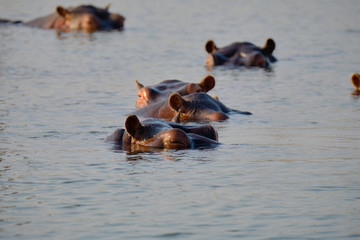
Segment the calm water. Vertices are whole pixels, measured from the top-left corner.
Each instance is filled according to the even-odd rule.
[[[360,239],[360,97],[352,95],[351,73],[360,71],[360,27],[359,22],[360,2],[356,0],[334,1],[207,1],[123,0],[112,3],[111,9],[127,16],[124,32],[101,32],[90,35],[79,33],[58,35],[53,31],[14,26],[0,26],[0,238],[5,239],[295,239]],[[201,150],[161,151],[149,153],[130,153],[113,150],[111,145],[103,143],[103,139],[123,124],[127,114],[135,109],[136,93],[135,78],[147,85],[166,79],[198,81],[208,74],[214,74],[217,86],[210,93],[218,96],[229,107],[254,112],[252,116],[232,115],[228,121],[212,124],[218,131],[221,145],[213,149]],[[205,57],[204,43],[211,38],[220,46],[236,41],[249,41],[262,46],[268,37],[272,37],[277,45],[274,54],[279,60],[270,72],[259,69],[236,69],[216,68],[211,71],[204,67]],[[58,3],[53,1],[0,0],[0,17],[28,20],[51,12]],[[83,2],[66,0],[61,2],[65,6],[73,6]],[[103,7],[109,2],[100,0],[92,3]]]

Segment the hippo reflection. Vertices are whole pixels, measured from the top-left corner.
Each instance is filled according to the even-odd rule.
[[[208,67],[220,65],[230,65],[250,67],[254,66],[257,67],[266,68],[271,65],[269,64],[277,61],[275,57],[272,54],[275,48],[275,43],[272,39],[268,39],[265,44],[266,45],[262,48],[254,45],[254,44],[247,42],[236,42],[222,48],[218,48],[212,40],[207,41],[205,48],[208,54],[208,56],[206,60],[206,64]]]
[[[175,149],[183,149],[194,148],[217,145],[218,141],[217,133],[211,125],[193,126],[185,126],[175,122],[164,121],[157,119],[148,119],[141,122],[136,115],[129,115],[125,121],[125,129],[118,129],[104,140],[106,142],[112,142],[119,146],[124,150],[132,150],[136,149],[149,150],[152,148]]]
[[[48,29],[55,29],[63,32],[76,31],[78,30],[86,32],[92,32],[102,30],[120,30],[123,28],[125,19],[122,15],[115,13],[111,13],[108,11],[109,5],[104,8],[98,8],[91,5],[81,5],[77,7],[62,8],[64,7],[59,6],[56,8],[55,13],[50,14],[46,16],[37,18],[28,22],[5,20],[7,19],[0,19],[0,23],[21,23],[27,26]]]

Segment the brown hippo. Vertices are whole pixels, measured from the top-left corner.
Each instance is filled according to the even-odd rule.
[[[217,145],[218,144],[217,133],[211,125],[193,126],[185,126],[178,123],[165,121],[157,119],[147,119],[141,123],[136,115],[129,115],[125,121],[125,129],[118,129],[104,140],[106,142],[112,142],[124,150],[135,150],[133,149],[149,150],[152,148],[178,149],[195,148]]]
[[[275,43],[270,37],[263,48],[254,45],[254,44],[247,42],[236,42],[222,48],[218,48],[212,40],[207,41],[205,48],[208,54],[206,61],[206,65],[209,67],[220,65],[230,65],[250,67],[255,66],[257,67],[266,68],[270,66],[270,63],[276,62],[277,60],[272,54],[275,48]]]
[[[113,29],[121,30],[124,25],[125,18],[119,14],[115,13],[111,13],[108,11],[109,5],[104,8],[98,8],[91,5],[81,5],[77,7],[64,8],[60,6],[57,7],[55,13],[50,14],[46,16],[35,19],[28,22],[17,21],[13,21],[2,19],[1,18],[0,23],[22,23],[27,26],[42,28],[47,29],[54,29],[65,32],[74,31],[78,30],[86,32],[92,32],[102,30],[115,30]]]
[[[212,89],[215,85],[215,79],[212,75],[207,75],[203,80],[198,83],[188,83],[178,80],[167,80],[163,81],[158,84],[151,86],[145,86],[136,81],[137,86],[138,90],[138,97],[136,104],[139,109],[153,103],[160,101],[167,100],[172,93],[177,92],[182,96],[187,95],[194,92],[207,92]]]
[[[355,87],[355,89],[352,93],[352,95],[360,96],[360,77],[359,73],[354,73],[351,78],[352,82]]]
[[[360,91],[360,77],[359,73],[354,73],[351,78],[352,82],[356,89],[356,91]]]
[[[196,92],[182,97],[179,93],[174,93],[166,100],[151,104],[143,108],[136,110],[134,114],[145,117],[158,118],[169,120],[173,119],[178,113],[180,110],[181,114],[180,115],[181,121],[220,121],[228,119],[228,113],[236,113],[248,115],[252,114],[249,112],[245,112],[232,109],[228,108],[218,100],[210,96],[206,93],[200,92]]]

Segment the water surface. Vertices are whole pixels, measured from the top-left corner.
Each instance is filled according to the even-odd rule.
[[[350,76],[360,70],[360,29],[358,18],[360,4],[357,0],[333,1],[198,1],[125,1],[111,2],[111,9],[126,15],[125,32],[111,32],[58,34],[53,31],[14,26],[0,26],[0,195],[0,238],[7,239],[287,239],[360,239],[360,146],[360,99],[353,92]],[[228,121],[211,124],[217,129],[221,145],[213,149],[131,153],[114,150],[111,145],[103,143],[103,139],[123,124],[127,114],[135,109],[136,93],[135,78],[147,86],[166,79],[179,79],[187,81],[200,81],[207,73],[216,76],[216,88],[209,93],[217,96],[229,107],[253,112],[253,116],[231,115]],[[274,54],[279,60],[271,70],[221,67],[209,70],[204,67],[205,57],[204,43],[212,38],[219,47],[235,41],[249,41],[262,46],[268,37],[272,37],[277,45]],[[51,12],[58,3],[51,1],[0,0],[0,17],[28,20]],[[65,0],[61,5],[72,6],[83,2]],[[99,6],[107,5],[107,1],[98,0],[93,3]]]

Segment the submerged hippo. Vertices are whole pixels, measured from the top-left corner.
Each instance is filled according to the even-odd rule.
[[[91,5],[81,5],[77,7],[62,8],[64,7],[59,6],[56,8],[55,13],[50,14],[46,16],[35,19],[28,22],[6,20],[4,19],[0,19],[0,23],[21,23],[27,26],[42,28],[47,29],[54,29],[65,32],[74,31],[78,30],[86,32],[92,32],[102,30],[121,30],[124,25],[125,18],[119,14],[115,13],[111,13],[108,11],[109,5],[104,8],[98,8]]]
[[[182,96],[187,95],[191,93],[198,92],[207,92],[214,88],[215,84],[215,79],[212,75],[208,75],[198,83],[189,83],[178,80],[167,80],[163,81],[158,84],[151,86],[145,86],[136,81],[137,86],[138,90],[138,97],[136,104],[139,109],[153,103],[160,101],[167,100],[172,93],[177,92]]]
[[[356,89],[356,91],[360,91],[360,75],[358,73],[354,73],[351,78],[352,82]]]
[[[180,110],[180,117],[181,121],[222,121],[228,119],[228,113],[236,113],[248,115],[252,114],[249,112],[245,112],[228,108],[218,100],[212,97],[205,93],[201,92],[196,92],[182,97],[179,93],[174,93],[166,100],[155,103],[142,108],[135,111],[134,114],[145,117],[159,118],[169,120],[173,119],[178,113]]]
[[[206,60],[206,64],[208,67],[220,65],[230,65],[250,67],[254,66],[257,67],[266,68],[270,66],[270,63],[276,62],[277,60],[272,54],[275,48],[275,42],[271,38],[266,41],[264,48],[256,46],[254,44],[247,42],[236,42],[222,48],[218,48],[212,40],[207,41],[205,48],[208,54],[208,56]]]
[[[146,120],[141,123],[136,115],[129,115],[125,121],[125,129],[118,129],[104,140],[106,142],[112,142],[119,146],[124,150],[130,150],[137,149],[148,150],[147,148],[183,149],[190,148],[196,148],[204,146],[210,146],[219,144],[218,141],[217,133],[211,125],[193,126],[185,126],[178,123],[159,120],[157,119],[150,119]]]

